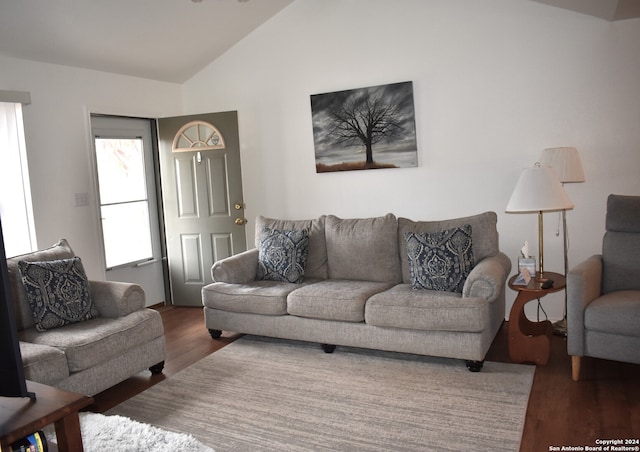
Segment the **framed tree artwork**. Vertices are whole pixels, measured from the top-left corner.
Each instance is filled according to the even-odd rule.
[[[326,172],[371,169],[413,167],[417,166],[417,152],[412,82],[397,83],[328,93],[311,95],[311,104],[316,166],[316,173]]]

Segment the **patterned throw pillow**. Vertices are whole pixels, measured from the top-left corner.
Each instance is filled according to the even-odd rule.
[[[472,248],[472,230],[470,225],[462,225],[464,226],[433,233],[417,233],[409,232],[405,234],[411,283],[414,289],[425,289],[461,293],[465,281],[474,265],[474,260]]]
[[[88,281],[80,258],[74,256],[73,258],[40,262],[18,262],[23,285],[27,294],[37,331],[42,331],[98,317],[99,313],[94,305]]]
[[[293,283],[302,283],[304,276],[308,253],[308,245],[309,239],[307,230],[279,230],[264,228],[259,246],[259,252],[257,278],[261,280],[270,280]]]

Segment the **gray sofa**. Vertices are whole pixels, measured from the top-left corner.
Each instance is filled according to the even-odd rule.
[[[28,296],[22,281],[20,265],[68,260],[76,256],[65,239],[47,249],[7,259],[9,279],[25,376],[29,380],[88,395],[94,395],[148,368],[154,373],[162,372],[165,357],[164,329],[159,311],[145,308],[145,294],[140,286],[128,283],[101,281],[87,281],[96,311],[93,318],[50,328],[42,328],[42,324],[35,321]]]
[[[511,266],[510,259],[499,250],[496,213],[486,212],[478,215],[443,221],[414,221],[389,214],[383,217],[354,219],[343,219],[330,215],[311,220],[279,220],[260,217],[256,218],[256,248],[216,262],[212,268],[213,283],[203,287],[202,296],[206,326],[214,338],[220,336],[222,330],[320,343],[328,353],[339,345],[462,359],[472,371],[478,371],[493,340],[505,317],[505,285]],[[301,235],[290,235],[290,231],[306,231],[307,243],[306,265],[292,271],[291,266],[282,274],[294,276],[304,270],[304,277],[296,282],[285,282],[264,278],[270,273],[263,262],[273,251],[273,237],[286,233],[285,240],[298,241]],[[467,257],[458,261],[445,255],[449,267],[443,278],[439,264],[446,247],[456,248]],[[457,287],[451,288],[446,285],[457,278]],[[423,241],[418,247],[410,241],[414,239]],[[428,266],[434,270],[431,274],[422,272]],[[424,246],[424,240],[431,240],[435,245]],[[422,278],[427,278],[426,290]]]

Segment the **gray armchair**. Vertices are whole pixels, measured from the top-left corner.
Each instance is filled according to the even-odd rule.
[[[7,259],[9,279],[25,376],[29,380],[88,395],[94,395],[148,368],[153,375],[162,372],[165,356],[164,330],[160,312],[145,307],[145,293],[139,285],[121,282],[85,280],[84,270],[80,271],[73,251],[65,239],[50,248]],[[29,265],[39,267],[33,272],[38,281],[28,281],[26,286],[32,286],[30,295],[25,286],[24,268]],[[90,292],[96,312],[87,307],[85,287]],[[43,269],[54,265],[63,276],[55,282],[56,275]]]
[[[568,352],[572,359],[572,376],[575,381],[579,380],[581,357],[585,356],[640,364],[640,196],[610,195],[607,200],[606,231],[603,240],[602,254],[594,255],[570,270],[567,280],[567,341]]]

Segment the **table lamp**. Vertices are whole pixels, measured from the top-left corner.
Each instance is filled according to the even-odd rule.
[[[538,229],[539,269],[536,279],[544,282],[544,254],[543,231],[543,212],[559,211],[571,209],[574,207],[555,172],[549,166],[541,166],[539,162],[533,167],[527,168],[522,172],[509,201],[505,213],[538,213]]]
[[[585,181],[585,177],[579,154],[575,147],[559,147],[555,148],[548,148],[543,150],[540,160],[541,165],[551,167],[556,173],[563,187],[565,183],[579,183]],[[568,250],[569,246],[567,225],[566,218],[566,210],[562,209],[562,213],[564,256],[564,275],[568,275]],[[565,297],[564,314],[562,320],[554,323],[554,331],[559,334],[566,335],[567,295],[565,290]]]

